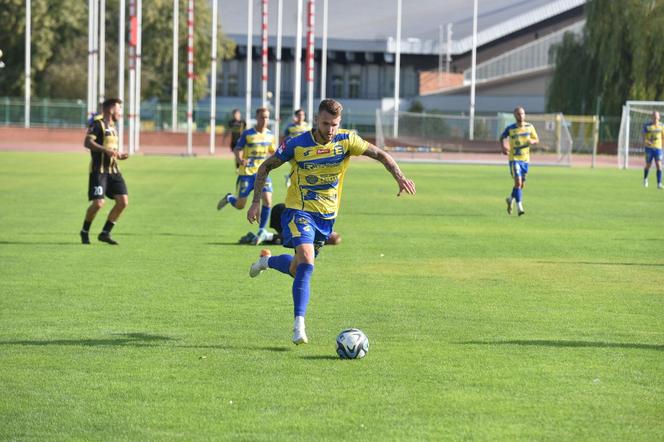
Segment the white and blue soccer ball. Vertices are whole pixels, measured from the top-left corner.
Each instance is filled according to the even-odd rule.
[[[341,359],[359,359],[365,357],[369,349],[369,341],[366,335],[361,330],[354,328],[342,330],[342,332],[336,337],[337,353]]]

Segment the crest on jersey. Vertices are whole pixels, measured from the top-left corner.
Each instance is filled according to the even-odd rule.
[[[304,179],[308,182],[306,183],[312,184],[312,185],[317,183],[318,181],[318,177],[311,175],[309,175]]]

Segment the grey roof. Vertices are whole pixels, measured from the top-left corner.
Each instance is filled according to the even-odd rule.
[[[329,0],[328,44],[329,50],[393,51],[396,32],[396,0]],[[453,23],[452,54],[458,54],[470,51],[472,35],[473,0],[402,0],[402,53],[438,53],[439,27]],[[479,0],[478,25],[478,45],[484,44],[584,4],[587,0]],[[247,12],[247,1],[253,1],[253,40],[256,45],[260,43],[261,0],[219,0],[220,19],[224,32],[240,44],[246,42]],[[283,16],[284,47],[295,47],[297,0],[283,0],[284,11]],[[276,45],[276,30],[277,0],[269,0],[269,23],[270,45]],[[322,35],[323,1],[317,0],[315,13],[317,46]],[[306,0],[303,0],[303,8],[306,22]]]

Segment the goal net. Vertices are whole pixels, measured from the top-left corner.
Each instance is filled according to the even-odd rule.
[[[376,110],[376,144],[387,151],[400,153],[399,159],[422,161],[497,164],[505,164],[506,158],[502,155],[498,140],[504,129],[515,121],[511,113],[499,114],[492,116],[476,116],[474,120],[474,138],[469,140],[469,116],[399,112],[396,120],[394,111],[386,111]],[[551,165],[571,165],[572,138],[562,114],[527,114],[527,121],[535,126],[541,142],[530,149],[531,163]]]
[[[650,101],[627,101],[623,107],[618,142],[618,166],[621,168],[627,168],[635,164],[641,165],[642,161],[634,162],[643,158],[644,152],[643,134],[642,133],[644,125],[652,120],[652,112],[657,111],[664,115],[664,102]]]

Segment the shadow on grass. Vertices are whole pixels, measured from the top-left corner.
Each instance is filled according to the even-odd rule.
[[[124,333],[120,334],[112,334],[113,338],[105,339],[66,339],[44,340],[29,340],[7,341],[0,341],[0,345],[15,345],[38,346],[106,346],[153,346],[157,342],[169,341],[173,339],[166,336],[153,335],[142,333]]]
[[[375,217],[412,217],[417,217],[436,218],[441,217],[445,218],[452,217],[452,218],[461,217],[465,218],[468,217],[486,217],[487,215],[475,213],[419,213],[385,212],[384,213],[378,212],[353,212],[353,215],[359,215]]]
[[[664,264],[650,263],[621,262],[608,262],[576,261],[538,261],[538,263],[543,264],[566,264],[579,265],[577,264],[586,265],[594,265],[617,266],[631,266],[654,267],[664,267]]]
[[[304,356],[301,356],[302,359],[313,360],[340,360],[342,359],[338,356],[334,355],[308,355]]]
[[[173,346],[177,348],[198,349],[207,349],[230,350],[240,350],[259,351],[282,352],[287,352],[291,350],[291,347],[279,346],[266,346],[236,345],[179,345]]]
[[[664,344],[650,344],[628,343],[617,343],[598,341],[577,341],[555,340],[508,340],[504,341],[469,341],[459,342],[459,344],[468,345],[506,345],[529,346],[556,347],[579,348],[620,348],[664,351]]]
[[[80,240],[76,241],[72,240],[67,242],[59,241],[6,241],[0,240],[0,245],[58,245],[77,246],[81,246]]]

